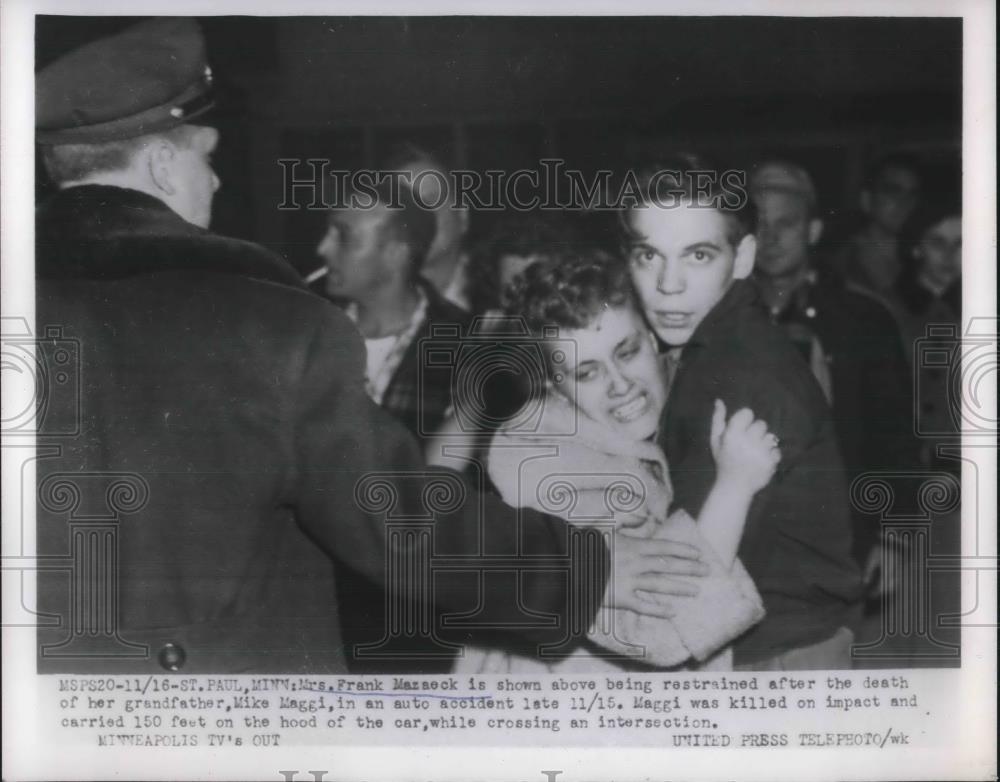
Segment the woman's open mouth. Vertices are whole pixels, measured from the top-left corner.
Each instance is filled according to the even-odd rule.
[[[649,397],[647,393],[643,392],[630,401],[616,407],[611,410],[611,416],[617,421],[621,423],[628,423],[637,419],[646,413],[650,405]]]

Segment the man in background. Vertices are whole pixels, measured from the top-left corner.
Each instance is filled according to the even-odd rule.
[[[469,256],[466,245],[470,214],[466,205],[454,203],[455,193],[449,169],[436,157],[420,147],[407,143],[390,152],[382,168],[388,172],[403,172],[402,189],[410,188],[412,198],[425,209],[429,209],[434,218],[436,228],[422,268],[423,277],[448,301],[465,310],[470,310],[469,294],[467,288],[467,270]]]
[[[922,183],[918,162],[910,155],[894,154],[884,157],[875,163],[868,175],[860,195],[860,208],[865,220],[858,231],[847,239],[831,256],[832,269],[852,285],[885,301],[890,301],[901,272],[901,259],[899,251],[899,238],[904,226],[920,201]]]
[[[334,300],[342,303],[364,338],[366,352],[365,387],[368,396],[424,443],[438,431],[453,405],[452,392],[455,366],[439,366],[426,360],[428,341],[435,339],[435,329],[454,329],[456,338],[466,334],[471,317],[446,299],[420,274],[437,231],[434,213],[415,204],[408,189],[402,188],[396,205],[388,188],[379,188],[375,203],[349,206],[330,212],[327,231],[316,249],[327,265],[326,290]],[[342,596],[340,611],[345,639],[349,646],[377,644],[385,634],[387,595],[380,585],[345,571],[338,575],[338,591]],[[419,665],[422,673],[447,673],[453,663],[453,656],[441,654],[441,647],[430,639],[413,639],[409,650],[426,659]],[[359,673],[406,672],[409,662],[396,659],[352,661],[352,671]],[[359,204],[362,196],[353,194]]]

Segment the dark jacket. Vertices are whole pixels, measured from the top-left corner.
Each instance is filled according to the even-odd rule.
[[[554,565],[550,572],[526,571],[520,579],[525,605],[555,617],[554,626],[567,627],[583,596],[595,611],[606,580],[607,550],[589,538],[570,562],[598,566],[571,602],[559,555],[567,551],[567,527],[553,518],[516,511],[465,488],[453,473],[425,468],[415,439],[364,395],[364,347],[356,329],[337,308],[301,288],[285,262],[253,244],[212,235],[187,223],[153,197],[117,187],[85,186],[59,192],[37,215],[37,326],[42,360],[59,385],[44,397],[39,449],[38,552],[47,566],[39,576],[40,671],[123,672],[344,672],[333,569],[348,566],[380,584],[386,582],[387,521],[433,536],[434,555],[450,555],[475,571],[480,551],[504,556],[525,550]],[[471,611],[482,597],[481,622],[510,622],[517,612],[509,580],[483,596],[474,572],[470,586],[433,591],[434,597]],[[555,642],[561,633],[538,623],[522,622],[521,634]]]
[[[900,475],[911,472],[918,462],[917,447],[913,433],[913,406],[912,379],[902,348],[902,341],[898,326],[889,310],[873,296],[852,290],[829,276],[812,275],[793,293],[788,305],[776,319],[779,325],[806,330],[816,335],[826,359],[832,383],[832,415],[849,482],[861,474],[872,471]],[[862,563],[879,538],[878,518],[855,512],[854,517],[854,554]]]
[[[735,663],[746,664],[823,640],[853,619],[852,608],[860,596],[860,571],[851,556],[851,525],[845,476],[827,403],[810,370],[780,330],[770,323],[751,281],[737,281],[699,326],[683,350],[660,429],[675,491],[675,505],[697,516],[716,477],[708,436],[715,398],[723,399],[730,414],[747,406],[780,438],[782,461],[774,479],[753,501],[738,554],[764,599],[767,617],[734,644]]]
[[[425,438],[436,433],[444,421],[446,413],[453,403],[453,389],[462,378],[463,368],[460,363],[461,343],[467,339],[471,316],[464,310],[448,301],[430,283],[422,282],[420,286],[427,299],[425,318],[404,354],[385,391],[381,405],[419,438]]]

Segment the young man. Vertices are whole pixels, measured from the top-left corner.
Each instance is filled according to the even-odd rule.
[[[819,240],[823,225],[818,213],[816,192],[809,173],[797,165],[783,161],[771,161],[758,166],[750,177],[750,193],[757,210],[757,254],[754,277],[773,321],[782,328],[808,362],[830,401],[840,449],[851,480],[868,470],[896,473],[912,470],[916,463],[916,447],[912,433],[912,381],[901,345],[899,330],[890,312],[873,297],[848,290],[843,283],[814,262],[812,249]],[[859,562],[873,569],[880,561],[879,530],[869,515],[854,514],[854,553]]]
[[[445,299],[423,276],[424,263],[435,236],[435,215],[410,199],[406,190],[400,190],[396,204],[388,188],[377,188],[377,199],[370,205],[358,195],[358,205],[333,211],[316,253],[328,264],[327,294],[344,305],[366,341],[366,386],[369,396],[422,440],[438,430],[453,402],[452,393],[455,367],[425,360],[428,343],[442,327],[455,331],[455,339],[466,334],[471,318],[468,313]]]
[[[851,531],[846,482],[828,406],[808,367],[782,332],[770,323],[750,280],[756,248],[745,191],[738,187],[721,187],[720,172],[712,172],[707,190],[704,162],[688,157],[646,170],[640,178],[641,201],[622,212],[630,272],[647,318],[668,353],[670,393],[657,436],[667,456],[676,494],[674,505],[698,516],[716,474],[705,435],[709,431],[715,398],[732,410],[748,407],[780,438],[782,460],[773,482],[758,495],[750,511],[739,555],[764,599],[767,617],[734,644],[736,667],[750,669],[850,667],[851,626],[860,594],[860,571],[850,555]]]

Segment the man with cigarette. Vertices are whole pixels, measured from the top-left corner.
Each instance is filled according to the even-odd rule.
[[[436,340],[452,345],[466,336],[472,316],[443,297],[423,275],[423,265],[436,234],[435,214],[417,203],[403,187],[394,195],[389,183],[383,183],[364,199],[356,193],[352,204],[330,211],[327,228],[316,250],[327,266],[326,291],[335,300],[341,302],[365,339],[366,357],[365,384],[369,396],[423,441],[436,433],[454,403],[455,367],[453,363],[428,360],[427,352]]]
[[[468,313],[446,300],[420,273],[435,234],[434,213],[418,205],[403,188],[395,198],[387,184],[373,189],[374,197],[364,198],[357,194],[350,200],[358,203],[333,210],[329,215],[327,229],[316,250],[327,266],[326,292],[342,306],[363,335],[366,355],[364,379],[366,393],[424,444],[438,431],[452,405],[456,367],[453,361],[428,360],[436,352],[444,352],[466,336],[471,319]],[[343,636],[349,645],[376,646],[388,621],[386,593],[382,587],[345,570],[338,574],[338,593],[347,597],[340,604]],[[438,643],[432,638],[411,638],[408,643],[409,652],[426,658],[420,667],[423,673],[445,673],[452,669],[454,654],[434,654]],[[379,658],[352,662],[353,673],[398,673],[408,671],[407,660]]]
[[[556,518],[511,509],[466,487],[453,472],[426,468],[414,437],[370,400],[364,389],[364,345],[352,323],[330,303],[308,292],[285,261],[256,245],[208,232],[214,193],[221,184],[210,163],[219,133],[203,123],[213,98],[203,39],[194,21],[172,18],[147,21],[68,53],[36,76],[36,137],[57,193],[37,210],[36,255],[38,333],[55,324],[77,348],[78,366],[60,366],[58,352],[39,350],[50,376],[76,371],[81,396],[48,395],[39,437],[37,551],[40,561],[64,565],[38,572],[39,671],[95,673],[337,673],[347,670],[334,585],[334,571],[346,567],[402,593],[411,586],[387,572],[387,520],[425,520],[395,553],[414,562],[430,525],[434,551],[463,557],[531,555],[534,568],[520,573],[518,599],[487,584],[472,597],[494,612],[476,619],[508,625],[521,606],[556,620],[513,630],[540,643],[558,642],[602,603],[663,616],[669,609],[640,596],[676,590],[670,575],[705,572],[697,551],[685,545],[618,538],[610,549],[596,531],[572,531]]]

